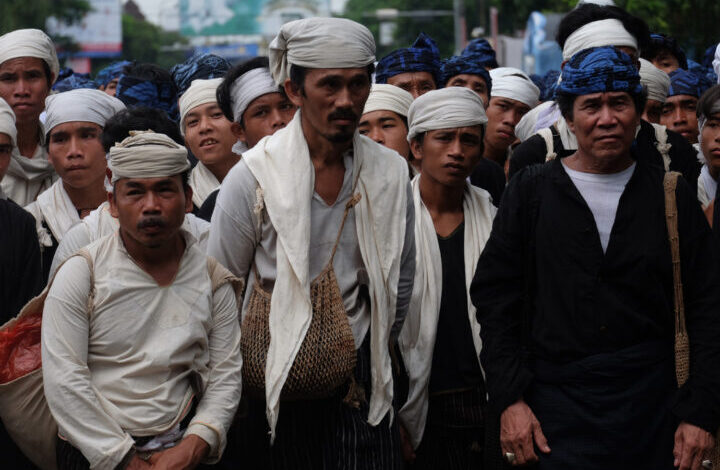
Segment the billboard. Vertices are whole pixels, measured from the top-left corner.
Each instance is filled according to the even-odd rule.
[[[122,26],[121,17],[122,13],[121,0],[87,0],[92,10],[77,23],[70,25],[62,23],[53,18],[47,19],[47,27],[49,32],[54,35],[71,37],[79,47],[79,52],[73,54],[74,57],[112,57],[120,55],[122,51]]]

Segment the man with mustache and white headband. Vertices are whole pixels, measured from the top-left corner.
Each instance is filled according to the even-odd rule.
[[[405,459],[414,461],[412,469],[454,469],[483,468],[485,385],[479,359],[481,346],[479,325],[468,292],[477,261],[489,236],[496,210],[487,191],[468,184],[467,177],[482,158],[483,134],[487,122],[481,98],[473,91],[464,87],[449,87],[429,92],[416,99],[410,107],[408,139],[421,166],[421,172],[412,182],[415,211],[416,269],[410,308],[399,339],[400,350],[409,379],[408,397],[397,415],[403,427]]]
[[[640,64],[638,59],[641,51],[650,41],[649,31],[644,21],[631,15],[619,7],[583,4],[567,14],[560,23],[557,40],[563,50],[563,60],[567,61],[573,54],[590,47],[615,46],[629,54],[638,68]],[[562,116],[555,102],[547,102],[526,115],[524,119],[534,120],[535,124],[531,126],[534,134],[514,149],[509,168],[510,178],[524,167],[556,158],[563,158],[573,153],[577,148],[577,140]],[[681,172],[690,185],[696,189],[699,170],[694,149],[678,134],[641,120],[636,137],[638,157],[662,168]]]
[[[121,101],[99,90],[91,89],[77,89],[49,96],[46,101],[46,113],[45,128],[47,132],[46,143],[49,160],[61,178],[25,208],[36,218],[37,234],[42,251],[44,281],[47,281],[52,261],[58,246],[70,228],[107,200],[106,179],[106,158],[101,138],[107,120],[126,107]]]
[[[241,157],[232,151],[236,140],[231,130],[232,122],[225,117],[217,101],[216,94],[218,87],[222,81],[222,77],[208,80],[194,80],[179,100],[180,122],[180,128],[188,148],[199,161],[191,172],[189,183],[193,191],[193,202],[195,207],[199,209],[210,194],[218,188],[229,171]]]
[[[243,390],[248,403],[236,449],[238,461],[255,468],[294,469],[392,469],[401,466],[396,423],[392,418],[393,380],[390,349],[402,325],[412,290],[414,267],[413,209],[406,161],[395,152],[358,133],[356,129],[370,91],[375,53],[374,38],[366,26],[341,18],[312,18],[286,23],[270,45],[270,69],[277,85],[283,85],[290,100],[300,108],[288,126],[254,145],[230,172],[220,190],[212,220],[208,252],[249,283],[242,310]],[[303,381],[310,373],[314,382]],[[319,318],[329,318],[322,327]]]
[[[192,207],[187,149],[165,135],[142,130],[110,148],[108,164],[111,169],[114,190],[110,199],[110,212],[121,221],[118,230],[79,251],[61,266],[50,287],[43,311],[42,350],[44,390],[49,407],[58,425],[58,470],[105,469],[196,468],[201,462],[214,463],[220,459],[226,444],[226,435],[240,399],[241,371],[240,336],[236,298],[243,284],[197,246],[194,236],[181,228],[187,211]]]
[[[0,36],[0,97],[6,100],[15,113],[18,136],[8,171],[0,186],[8,197],[21,206],[25,206],[34,201],[40,193],[50,187],[57,178],[54,168],[48,160],[44,145],[45,133],[39,118],[45,106],[45,100],[58,76],[59,64],[53,41],[42,31],[37,29],[20,29]]]
[[[286,126],[291,120],[297,108],[287,97],[283,89],[275,83],[269,70],[267,57],[256,57],[231,69],[224,77],[217,90],[217,102],[226,118],[232,122],[231,130],[237,140],[231,151],[239,156],[265,137]],[[214,190],[206,199],[197,216],[210,221],[216,202],[218,191]]]

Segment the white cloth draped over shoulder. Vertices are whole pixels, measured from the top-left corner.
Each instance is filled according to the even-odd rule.
[[[215,176],[202,162],[198,161],[195,167],[191,172],[189,178],[189,184],[193,191],[192,199],[195,206],[199,208],[211,193],[220,187],[220,183]]]
[[[8,135],[11,140],[11,144],[14,148],[17,144],[17,139],[16,118],[12,109],[4,99],[0,98],[0,133]]]
[[[13,149],[9,166],[7,172],[0,184],[6,196],[19,205],[24,207],[36,200],[39,195],[53,184],[58,178],[54,168],[48,159],[47,153],[44,147],[44,131],[41,123],[37,146],[31,158],[21,155],[17,146]]]
[[[273,440],[280,404],[280,393],[309,326],[312,315],[310,295],[309,254],[311,227],[311,201],[314,191],[314,170],[301,124],[300,110],[287,127],[264,139],[242,156],[262,192],[265,208],[277,234],[276,259],[276,276],[270,310],[269,325],[271,337],[266,366],[266,411]],[[360,251],[369,279],[369,295],[371,307],[370,339],[371,351],[371,385],[368,422],[376,426],[392,409],[392,375],[388,343],[396,312],[397,290],[406,225],[407,187],[398,183],[407,179],[406,162],[394,152],[379,145],[356,132],[353,141],[353,187],[360,200],[354,208],[357,235]]]
[[[407,317],[399,338],[400,349],[409,377],[409,388],[407,401],[399,412],[399,418],[410,435],[414,449],[420,444],[424,431],[428,408],[428,389],[443,287],[441,257],[437,235],[432,219],[420,196],[419,182],[422,175],[413,178],[412,187],[415,211],[416,270],[412,296]],[[481,348],[480,325],[476,317],[476,310],[469,297],[469,289],[479,257],[490,235],[496,210],[487,191],[466,183],[463,201],[464,225],[464,262],[468,311],[469,320],[478,361]]]
[[[48,247],[52,246],[52,240],[47,230],[42,226],[43,220],[55,239],[59,243],[70,228],[81,220],[77,210],[64,188],[61,180],[57,180],[50,188],[38,196],[37,200],[24,208],[35,217],[39,243],[41,247]]]

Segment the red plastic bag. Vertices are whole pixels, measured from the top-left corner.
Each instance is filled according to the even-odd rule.
[[[41,331],[42,309],[40,311],[26,314],[7,324],[5,328],[0,329],[0,384],[4,384],[24,376],[41,367]]]

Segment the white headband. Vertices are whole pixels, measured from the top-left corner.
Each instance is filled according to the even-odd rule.
[[[4,99],[0,98],[0,133],[6,134],[10,137],[12,146],[16,148],[17,142],[16,117],[12,109]]]
[[[715,72],[718,77],[718,84],[720,84],[720,45],[719,43],[717,49],[716,47],[715,56],[713,62],[713,68]]]
[[[435,90],[426,93],[415,99],[409,109],[408,116],[409,131],[407,137],[408,143],[419,134],[432,130],[449,129],[479,125],[486,125],[488,121],[481,98],[473,91],[464,87],[449,87]]]
[[[94,123],[104,128],[107,120],[117,113],[125,109],[125,104],[118,99],[109,95],[102,91],[94,89],[76,89],[48,96],[45,102],[46,117],[44,129],[49,133],[58,125],[69,122],[89,122]]]
[[[217,89],[223,79],[221,78],[203,79],[193,80],[191,85],[179,99],[180,125],[180,129],[183,136],[185,135],[185,116],[193,109],[204,104],[211,103],[217,103],[217,99],[216,95]]]
[[[667,98],[671,82],[668,74],[654,66],[652,63],[640,57],[640,74],[641,84],[647,89],[648,93],[647,98],[653,100],[665,103]]]
[[[521,102],[533,108],[539,104],[540,90],[525,73],[518,69],[510,67],[502,67],[490,70],[490,74],[492,83],[491,93],[491,97],[503,97]]]
[[[282,85],[289,76],[290,64],[308,68],[358,68],[367,66],[375,61],[375,43],[372,33],[364,26],[351,20],[340,18],[315,17],[288,22],[282,26],[280,31],[269,45],[269,55],[270,69],[277,85]]]
[[[393,85],[383,84],[373,84],[368,98],[365,104],[363,114],[381,110],[394,112],[399,115],[407,117],[409,108],[413,101],[413,97],[410,93],[403,89]]]
[[[260,67],[248,71],[236,79],[233,84],[230,91],[231,99],[231,106],[235,122],[240,122],[244,113],[252,102],[259,97],[271,93],[279,93],[280,89],[273,79],[268,68]]]
[[[53,82],[58,79],[59,69],[59,64],[56,51],[53,42],[43,31],[36,29],[21,29],[6,33],[0,37],[0,64],[12,59],[23,57],[28,57],[39,58],[46,62],[53,76]]]
[[[606,19],[588,23],[575,31],[566,39],[563,51],[563,60],[567,61],[574,55],[582,50],[594,47],[609,46],[622,46],[631,47],[637,51],[638,45],[636,38],[627,31],[621,21],[616,19]]]
[[[164,134],[156,133],[152,131],[130,131],[130,135],[120,143],[116,143],[110,150],[108,156],[108,167],[112,173],[112,184],[123,178],[137,178],[141,179],[166,177],[181,174],[188,170],[191,166],[187,158],[187,149],[180,145]]]
[[[699,130],[698,139],[698,143],[702,144],[702,135],[703,129],[708,120],[712,115],[720,113],[720,99],[713,104],[711,108],[709,115],[700,114],[698,117],[698,126]]]

